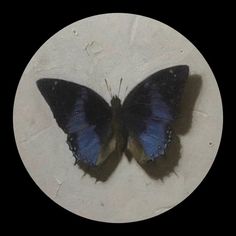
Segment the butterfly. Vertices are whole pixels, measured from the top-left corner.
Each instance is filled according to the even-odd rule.
[[[171,125],[175,120],[178,114],[178,109],[185,84],[189,74],[189,67],[186,65],[178,65],[161,70],[151,75],[134,87],[129,93],[122,103],[118,96],[112,96],[110,105],[98,94],[88,87],[71,82],[59,79],[47,78],[42,78],[36,81],[39,90],[49,106],[58,125],[64,132],[67,136],[67,143],[75,158],[76,162],[85,164],[89,166],[100,166],[109,156],[114,151],[120,154],[126,152],[134,156],[140,164],[155,160],[164,155],[172,134]]]

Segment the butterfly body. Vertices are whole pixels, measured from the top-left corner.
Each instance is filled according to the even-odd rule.
[[[125,122],[123,117],[121,100],[120,100],[118,96],[113,96],[111,100],[112,119],[111,124],[112,122],[112,131],[114,135],[116,146],[116,151],[119,157],[125,150],[127,143],[127,139],[128,135],[127,131],[125,127]]]
[[[103,163],[113,151],[122,156],[122,152],[127,152],[133,156],[141,163],[154,160],[164,155],[166,149],[171,137],[171,125],[176,117],[181,96],[189,71],[188,66],[182,65],[165,69],[155,73],[137,85],[128,95],[122,104],[118,96],[113,96],[109,105],[103,98],[91,89],[75,83],[63,80],[47,78],[39,79],[37,85],[41,93],[50,107],[59,127],[67,134],[67,142],[77,162],[83,162],[90,166],[97,166]]]

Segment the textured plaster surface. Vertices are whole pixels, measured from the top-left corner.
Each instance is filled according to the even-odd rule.
[[[76,22],[63,29],[50,38],[35,54],[24,71],[17,90],[14,107],[14,129],[17,146],[24,165],[35,183],[54,201],[71,212],[90,219],[108,222],[127,222],[145,219],[163,213],[176,205],[186,198],[199,184],[203,179],[212,165],[218,149],[221,136],[223,119],[221,99],[218,87],[212,71],[203,57],[195,47],[184,37],[172,28],[152,19],[141,16],[126,14],[106,14],[92,17]],[[66,143],[66,136],[56,123],[48,106],[37,89],[35,82],[41,77],[57,78],[75,82],[90,87],[101,95],[109,102],[110,98],[105,85],[104,78],[106,78],[113,92],[117,94],[120,77],[124,78],[120,96],[123,100],[125,96],[125,89],[128,85],[127,93],[139,82],[152,73],[164,68],[180,64],[187,64],[190,68],[190,76],[186,88],[181,108],[182,112],[174,127],[175,133],[179,136],[174,139],[167,156],[151,167],[143,168],[133,159],[130,160],[124,155],[111,173],[99,182],[89,174],[84,175],[84,170],[73,165],[74,159]]]

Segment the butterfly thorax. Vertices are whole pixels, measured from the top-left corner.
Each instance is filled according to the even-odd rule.
[[[121,101],[117,96],[113,96],[111,100],[111,104],[112,116],[112,120],[113,126],[115,126],[119,125],[119,122],[120,124],[122,120],[121,113]]]

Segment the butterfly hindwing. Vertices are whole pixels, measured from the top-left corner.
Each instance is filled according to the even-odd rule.
[[[81,161],[92,166],[97,165],[106,159],[109,154],[110,150],[106,150],[106,146],[108,146],[112,149],[111,145],[109,145],[111,133],[110,129],[111,121],[111,108],[103,98],[90,89],[84,86],[63,80],[55,79],[39,79],[37,83],[38,88],[48,104],[59,126],[67,135],[67,142],[77,161]]]
[[[188,66],[182,65],[168,68],[155,73],[136,86],[127,96],[123,104],[123,110],[124,122],[129,133],[127,149],[136,157],[139,162],[144,162],[150,160],[154,160],[163,155],[170,139],[171,133],[170,125],[175,120],[178,110],[178,106],[185,83],[188,76],[189,70]]]

